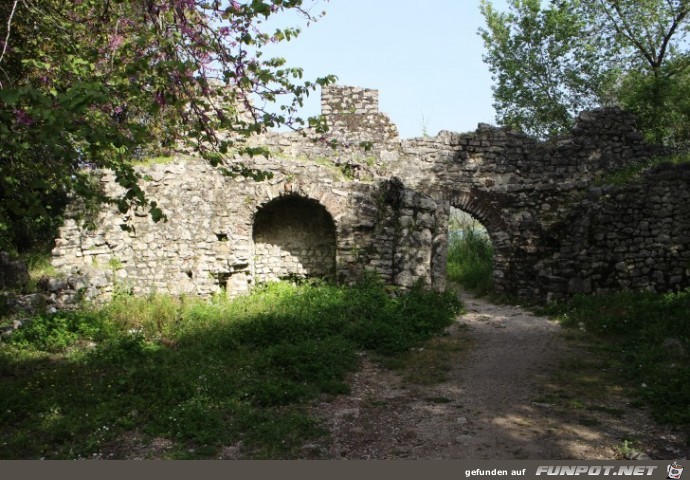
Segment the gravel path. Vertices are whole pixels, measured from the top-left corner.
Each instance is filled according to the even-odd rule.
[[[534,315],[517,306],[497,305],[462,293],[466,311],[449,330],[450,335],[461,335],[471,339],[471,348],[458,356],[446,382],[426,387],[407,383],[397,374],[379,367],[365,359],[363,369],[352,377],[352,393],[316,407],[314,413],[324,419],[331,433],[331,441],[326,445],[309,445],[308,450],[327,458],[372,459],[413,458],[424,459],[612,459],[640,455],[637,451],[622,449],[624,439],[634,439],[636,448],[656,458],[686,458],[690,453],[678,438],[651,422],[642,411],[632,408],[617,389],[598,388],[582,397],[570,395],[567,371],[564,377],[561,362],[581,362],[585,371],[593,366],[585,361],[587,354],[565,339],[561,327],[548,319]],[[574,367],[573,377],[583,373]]]

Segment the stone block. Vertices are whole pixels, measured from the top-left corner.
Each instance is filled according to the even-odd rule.
[[[25,285],[29,282],[29,276],[28,269],[25,263],[19,260],[13,259],[7,252],[0,252],[0,289],[10,289],[19,288]]]

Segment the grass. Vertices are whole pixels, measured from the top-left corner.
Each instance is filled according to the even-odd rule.
[[[39,292],[39,281],[45,277],[59,278],[62,276],[51,263],[51,256],[50,251],[45,248],[36,248],[19,254],[18,253],[17,258],[26,264],[29,276],[28,282],[24,285],[0,293],[0,326],[4,326],[11,325],[15,320],[19,320],[22,316],[11,305],[10,299],[19,294],[31,294]],[[42,301],[34,306],[41,308],[45,306]]]
[[[481,296],[490,293],[493,289],[493,247],[487,233],[471,226],[466,226],[461,230],[449,236],[447,263],[447,273],[448,279],[457,283]]]
[[[690,163],[690,154],[679,154],[666,157],[655,157],[646,161],[640,161],[629,164],[605,175],[597,181],[597,185],[608,185],[621,186],[626,185],[634,181],[640,177],[641,173],[654,166],[661,163],[670,163],[675,164]]]
[[[323,156],[310,157],[306,155],[293,156],[281,154],[273,154],[276,158],[284,160],[293,161],[301,163],[310,163],[324,167],[334,175],[335,180],[344,182],[352,180],[354,178],[350,166],[336,164],[333,159]]]
[[[146,166],[161,165],[165,165],[175,162],[179,157],[172,155],[160,155],[158,156],[153,156],[145,157],[138,159],[133,159],[129,162],[134,166]]]
[[[51,263],[51,256],[50,252],[46,253],[42,251],[40,252],[27,252],[20,257],[26,264],[28,269],[30,278],[38,280],[43,277],[54,277],[58,276],[58,272]]]
[[[468,351],[471,345],[467,337],[455,335],[442,335],[430,339],[419,348],[415,348],[394,356],[382,359],[381,364],[388,368],[396,370],[400,373],[404,382],[417,385],[428,386],[448,381],[450,372],[462,354]]]
[[[37,284],[40,279],[46,277],[56,278],[61,276],[52,264],[51,261],[51,254],[44,251],[32,251],[22,254],[20,258],[26,263],[30,278],[29,283],[25,290],[31,292],[37,291]]]
[[[610,368],[620,373],[624,384],[628,386],[638,402],[648,406],[654,418],[658,421],[685,429],[690,443],[690,364],[690,290],[682,292],[663,294],[627,292],[603,296],[577,296],[567,303],[548,306],[541,313],[556,315],[565,326],[584,331],[598,355],[606,359]]]
[[[38,283],[41,278],[46,277],[58,278],[62,276],[59,273],[51,263],[51,254],[49,248],[42,247],[23,252],[17,255],[17,258],[26,264],[29,276],[29,280],[27,284],[21,287],[16,289],[18,293],[22,293],[26,294],[38,292]]]
[[[577,329],[576,334],[567,336],[570,342],[576,341],[580,348],[577,355],[562,359],[558,369],[539,385],[540,395],[533,401],[547,408],[555,408],[554,412],[561,412],[565,415],[566,421],[592,427],[608,422],[607,417],[623,418],[627,411],[618,407],[627,403],[621,384],[621,372],[613,366],[611,361],[603,356],[600,349],[591,345],[591,339]]]
[[[455,297],[416,289],[392,298],[378,282],[368,280],[351,287],[319,283],[296,286],[285,283],[269,285],[248,297],[232,300],[218,298],[211,301],[155,296],[144,298],[121,296],[101,308],[39,316],[0,345],[0,459],[127,457],[128,439],[166,439],[173,444],[164,454],[165,458],[215,458],[223,446],[240,445],[243,458],[294,458],[317,454],[305,452],[302,447],[321,438],[326,432],[308,413],[310,402],[348,392],[347,373],[356,370],[363,350],[386,358],[417,347],[449,325],[460,307]]]

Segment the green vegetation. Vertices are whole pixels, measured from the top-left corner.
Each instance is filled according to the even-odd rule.
[[[173,155],[160,155],[154,156],[144,157],[140,159],[134,159],[129,161],[130,164],[134,166],[141,166],[164,165],[169,164],[173,162],[178,158]]]
[[[475,220],[471,216],[453,208],[451,214],[447,262],[447,275],[449,280],[456,282],[479,295],[485,295],[493,291],[493,246],[486,230]]]
[[[359,143],[359,146],[365,151],[363,152],[368,152],[372,150],[373,146],[373,143],[370,141],[363,141]]]
[[[47,277],[51,277],[55,278],[60,276],[56,269],[51,263],[51,255],[50,251],[41,251],[34,249],[20,255],[20,259],[26,263],[29,275],[29,284],[22,289],[27,292],[33,292],[37,291],[38,281],[42,278]]]
[[[108,267],[114,271],[119,270],[123,268],[123,264],[121,260],[117,258],[111,258],[108,262]]]
[[[296,15],[307,23],[321,16],[309,14],[313,7],[311,0],[266,0],[234,3],[163,0],[159,2],[83,0],[74,3],[55,0],[12,1],[0,2],[0,37],[5,42],[0,55],[0,223],[0,249],[21,248],[35,240],[34,231],[45,232],[59,222],[68,198],[78,198],[90,202],[114,202],[123,213],[133,207],[149,213],[155,222],[165,218],[161,208],[147,198],[131,159],[136,153],[150,157],[184,148],[218,167],[235,152],[251,154],[255,150],[238,140],[280,125],[324,129],[320,118],[298,119],[297,110],[309,93],[336,80],[333,75],[306,81],[300,68],[290,67],[284,59],[263,55],[266,46],[294,39],[301,31],[296,27],[267,28],[267,20],[282,15]],[[122,192],[110,198],[88,176],[89,169],[112,169]],[[263,179],[263,173],[234,162],[222,168],[221,172]]]
[[[663,163],[681,164],[682,163],[690,163],[690,154],[678,154],[667,157],[656,157],[644,162],[636,162],[625,166],[602,177],[597,183],[600,185],[613,185],[620,186],[628,184],[640,177],[641,173],[654,166]]]
[[[486,48],[484,59],[493,75],[495,108],[498,122],[540,137],[545,137],[566,132],[572,127],[574,116],[582,110],[602,106],[618,105],[636,115],[640,129],[650,142],[674,145],[687,144],[690,140],[688,125],[690,117],[690,74],[687,36],[690,23],[690,4],[685,0],[601,0],[597,1],[565,0],[545,2],[538,0],[507,0],[507,11],[497,11],[489,0],[481,0],[481,8],[487,26],[479,32]]]
[[[8,289],[14,293],[27,294],[36,293],[38,290],[38,284],[41,279],[45,277],[60,278],[62,276],[51,263],[51,255],[50,248],[46,245],[41,245],[40,249],[37,247],[17,254],[14,251],[12,257],[17,259],[25,263],[28,269],[29,279],[28,283],[19,287],[12,289]]]
[[[445,334],[428,340],[421,348],[416,348],[395,356],[385,358],[380,362],[386,367],[398,371],[401,375],[404,382],[425,386],[441,383],[449,380],[449,374],[454,366],[457,365],[459,356],[466,352],[471,344],[468,338],[464,336]]]
[[[34,250],[21,255],[20,258],[26,263],[29,273],[30,278],[35,281],[43,277],[56,277],[58,274],[55,268],[51,263],[51,255],[50,251],[38,251]]]
[[[352,179],[347,177],[346,173],[342,165],[336,164],[334,160],[330,158],[322,156],[318,156],[311,158],[304,154],[296,156],[278,154],[274,153],[272,155],[277,158],[283,160],[293,161],[301,163],[312,163],[324,167],[334,174],[335,179],[338,181],[347,181]],[[293,178],[287,181],[295,180]]]
[[[609,173],[605,175],[596,182],[599,185],[607,185],[622,186],[630,183],[636,179],[639,178],[640,174],[655,164],[652,160],[646,162],[635,162]]]
[[[544,309],[543,313],[556,315],[565,326],[584,330],[590,342],[594,344],[600,353],[607,356],[612,368],[620,371],[623,380],[627,382],[640,402],[649,406],[656,420],[685,428],[690,442],[690,363],[688,357],[690,350],[690,290],[678,293],[661,294],[628,292],[602,296],[579,296],[564,304],[552,305]]]
[[[356,370],[362,351],[384,358],[414,349],[449,325],[460,308],[456,297],[416,289],[392,298],[378,281],[366,280],[350,288],[315,282],[299,286],[284,283],[268,285],[250,296],[232,301],[219,297],[210,302],[187,298],[119,296],[103,308],[39,316],[0,345],[0,456],[4,458],[85,458],[93,455],[127,457],[128,438],[162,438],[173,442],[165,456],[172,458],[214,458],[222,446],[241,445],[243,458],[291,458],[307,455],[318,456],[318,452],[305,453],[301,447],[325,434],[316,420],[307,414],[308,404],[325,395],[347,393],[346,373]]]
[[[338,166],[344,178],[349,181],[355,180],[355,168],[354,166],[350,164],[345,163],[338,165]]]

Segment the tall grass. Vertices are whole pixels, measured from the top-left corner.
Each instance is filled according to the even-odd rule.
[[[551,305],[544,312],[557,315],[565,326],[585,330],[597,343],[619,365],[636,396],[650,407],[655,418],[660,421],[684,427],[690,444],[690,289],[683,292],[663,294],[632,292],[601,296],[579,296],[564,304]]]
[[[270,285],[246,298],[206,301],[155,296],[144,298],[121,296],[101,309],[39,316],[0,345],[0,458],[70,458],[100,456],[127,457],[128,438],[164,438],[174,443],[165,456],[173,458],[214,458],[223,446],[240,446],[244,458],[291,458],[305,456],[303,446],[325,434],[318,421],[307,414],[306,405],[320,397],[348,392],[346,374],[357,369],[362,351],[385,356],[408,351],[449,326],[460,307],[455,297],[416,289],[393,299],[379,283],[370,279],[352,288],[321,283],[296,286],[284,283]]]
[[[42,249],[35,249],[24,253],[19,257],[26,263],[30,279],[28,284],[25,288],[26,291],[31,292],[35,292],[37,289],[38,281],[44,277],[59,277],[60,275],[52,264],[50,251],[44,248]]]
[[[447,261],[447,275],[450,280],[456,282],[479,295],[489,294],[493,288],[493,246],[486,232],[477,228],[473,225],[467,225],[458,231],[450,231]]]
[[[27,283],[13,289],[16,293],[35,293],[38,289],[39,280],[44,277],[51,277],[56,278],[61,276],[51,263],[51,255],[50,250],[44,247],[27,250],[15,255],[16,259],[22,262],[26,265],[28,271],[29,279]]]

